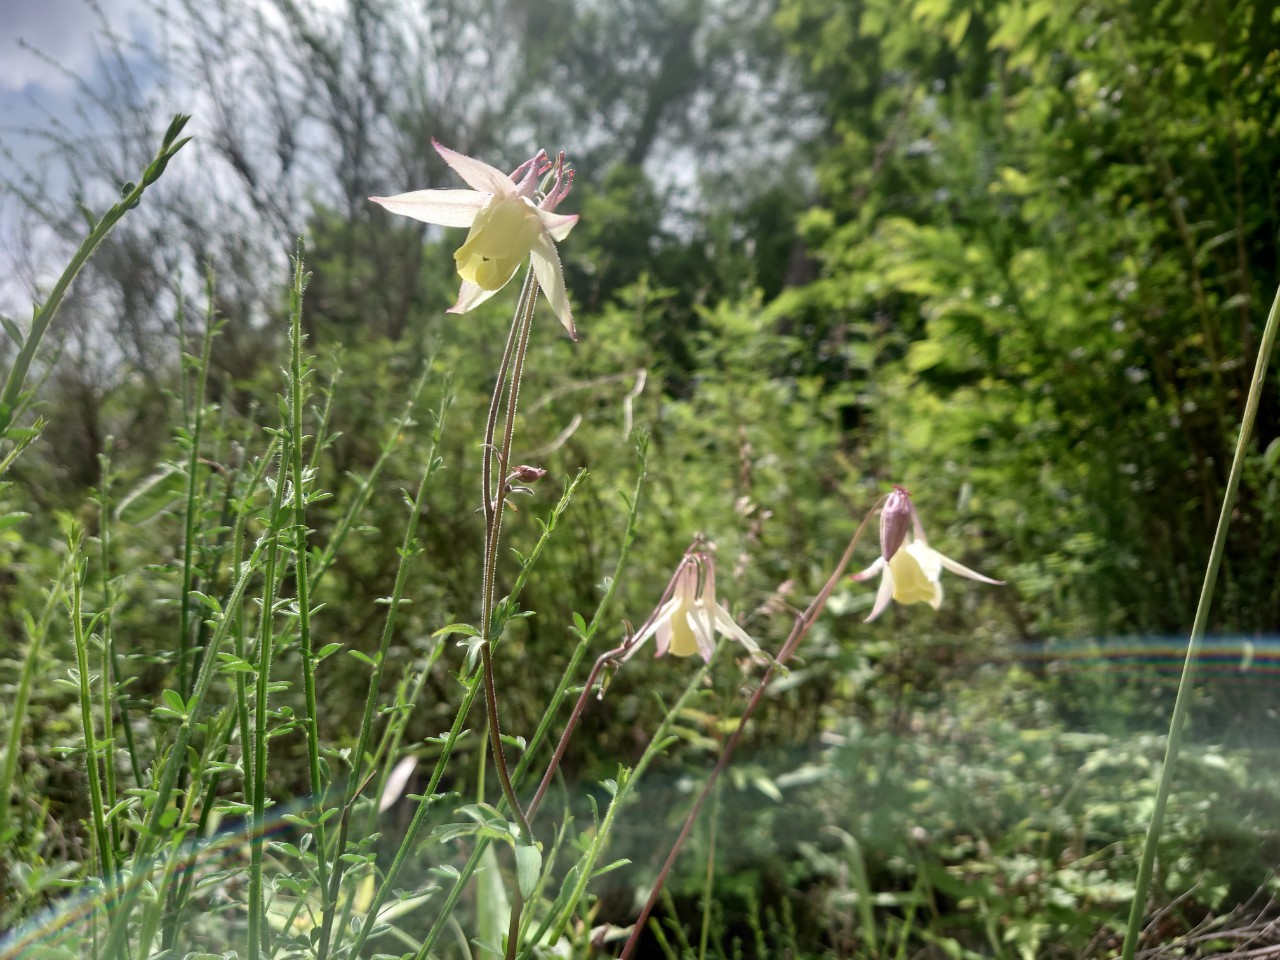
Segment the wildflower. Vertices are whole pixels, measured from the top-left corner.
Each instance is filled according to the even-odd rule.
[[[891,599],[903,604],[927,602],[936,610],[941,606],[944,592],[939,578],[943,569],[968,578],[993,585],[1001,585],[1005,582],[989,578],[947,557],[929,546],[918,516],[906,490],[896,486],[883,509],[881,527],[882,554],[869,568],[851,577],[856,581],[863,581],[879,573],[881,580],[872,610],[865,622],[871,622],[884,611]],[[908,511],[913,529],[909,540],[903,511]],[[891,509],[895,511],[896,517],[885,518]]]
[[[709,661],[715,646],[714,634],[718,633],[740,643],[754,656],[762,656],[758,645],[716,600],[714,564],[710,557],[702,554],[692,554],[685,557],[675,575],[671,597],[657,612],[631,643],[624,659],[628,658],[651,637],[656,637],[656,657],[662,657],[668,652],[684,658],[699,653],[705,661]]]
[[[552,162],[543,150],[515,170],[510,176],[479,160],[451,150],[433,141],[435,149],[472,189],[435,189],[414,191],[390,197],[369,198],[392,212],[437,225],[470,228],[466,239],[453,256],[462,282],[457,300],[449,313],[467,313],[491,297],[510,281],[526,258],[531,258],[534,273],[554,313],[573,339],[577,338],[555,242],[565,239],[579,217],[557,214],[553,211],[572,189],[573,170],[566,167],[563,152]],[[549,186],[540,191],[539,184],[549,174]]]

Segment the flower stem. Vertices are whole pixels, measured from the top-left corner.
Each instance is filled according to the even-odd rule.
[[[823,587],[807,608],[796,617],[794,624],[775,661],[771,664],[748,702],[739,722],[694,803],[655,881],[650,896],[636,921],[620,956],[620,960],[631,957],[641,937],[647,921],[660,896],[665,882],[681,849],[719,777],[729,763],[749,721],[773,677],[792,655],[822,610],[849,563],[869,521],[884,498],[868,512],[850,540],[843,555]]]
[[[527,817],[533,819],[561,761],[571,738],[585,710],[587,701],[603,668],[608,664],[627,652],[634,638],[648,626],[647,622],[619,646],[601,654],[597,659],[572,710],[560,739],[527,811]],[[673,592],[675,581],[682,564],[678,564],[650,619],[656,616]],[[632,507],[627,540],[628,545],[636,511],[634,503],[638,501],[639,487],[637,483],[637,495]],[[685,559],[701,546],[701,540],[695,540],[685,552]],[[600,616],[599,610],[587,633],[593,633]],[[610,583],[610,592],[615,588],[617,574]],[[617,572],[621,572],[621,557]]]
[[[1276,338],[1280,308],[1280,289],[1278,289],[1269,312],[1259,349],[1242,419],[1233,460],[1187,649],[1170,723],[1165,754],[1153,810],[1145,839],[1120,960],[1133,960],[1142,925],[1158,842],[1190,701],[1195,668],[1207,623],[1218,572],[1225,549],[1226,537],[1263,388],[1270,356]]]
[[[525,277],[512,326],[504,351],[486,425],[483,447],[482,481],[484,501],[483,510],[486,521],[482,583],[482,636],[481,649],[485,699],[494,764],[502,791],[526,841],[531,837],[529,824],[514,792],[502,744],[499,714],[492,660],[492,646],[495,639],[494,620],[496,569],[511,452],[520,386],[538,291],[537,282],[531,267]],[[495,484],[492,467],[494,441],[500,409],[504,418],[502,446],[497,450],[498,478]],[[503,387],[507,388],[505,408],[502,401]]]

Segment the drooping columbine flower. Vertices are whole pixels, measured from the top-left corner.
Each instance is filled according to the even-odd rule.
[[[661,657],[669,652],[675,656],[686,657],[699,654],[708,662],[715,647],[715,633],[740,642],[753,656],[762,657],[759,646],[716,600],[714,561],[704,554],[695,553],[685,556],[675,575],[671,597],[655,614],[630,644],[623,658],[628,659],[651,637],[656,637],[656,656]]]
[[[433,141],[434,148],[473,190],[438,189],[414,191],[390,197],[369,198],[392,212],[437,225],[471,228],[465,240],[453,256],[462,282],[457,301],[447,312],[464,314],[487,300],[510,281],[526,258],[530,256],[535,276],[550,305],[572,339],[577,338],[555,242],[565,239],[578,219],[577,215],[559,215],[553,211],[572,189],[573,171],[566,166],[563,152],[552,162],[543,150],[515,170],[510,176],[483,162],[451,150]],[[549,186],[539,188],[545,177]]]
[[[943,568],[966,578],[1001,586],[1004,582],[987,577],[945,556],[929,546],[917,513],[907,491],[901,487],[896,487],[885,504],[881,526],[882,554],[869,568],[851,577],[856,581],[863,581],[879,573],[881,580],[872,610],[865,622],[870,622],[879,616],[892,600],[905,604],[927,602],[936,610],[942,604],[943,592],[940,577]],[[903,511],[909,511],[913,530],[909,539],[902,519]],[[885,517],[892,507],[897,517]]]

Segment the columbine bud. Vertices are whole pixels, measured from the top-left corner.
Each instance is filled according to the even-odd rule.
[[[514,467],[511,476],[513,480],[523,484],[533,483],[544,477],[547,473],[547,469],[522,464]]]
[[[891,560],[903,543],[911,522],[911,507],[909,491],[903,487],[895,485],[881,511],[880,526],[880,540],[882,555],[885,561]]]

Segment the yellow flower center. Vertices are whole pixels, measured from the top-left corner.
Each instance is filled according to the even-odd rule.
[[[493,196],[477,215],[463,244],[454,254],[457,270],[462,279],[476,284],[486,290],[497,290],[506,284],[527,256],[542,230],[536,211],[521,197],[499,197]]]
[[[677,657],[689,657],[700,653],[695,632],[692,628],[688,619],[682,608],[673,620],[671,640],[668,652]]]
[[[893,600],[903,604],[922,602],[933,602],[937,594],[937,573],[931,578],[917,555],[922,549],[919,544],[912,543],[905,545],[897,551],[889,562],[894,587]]]

